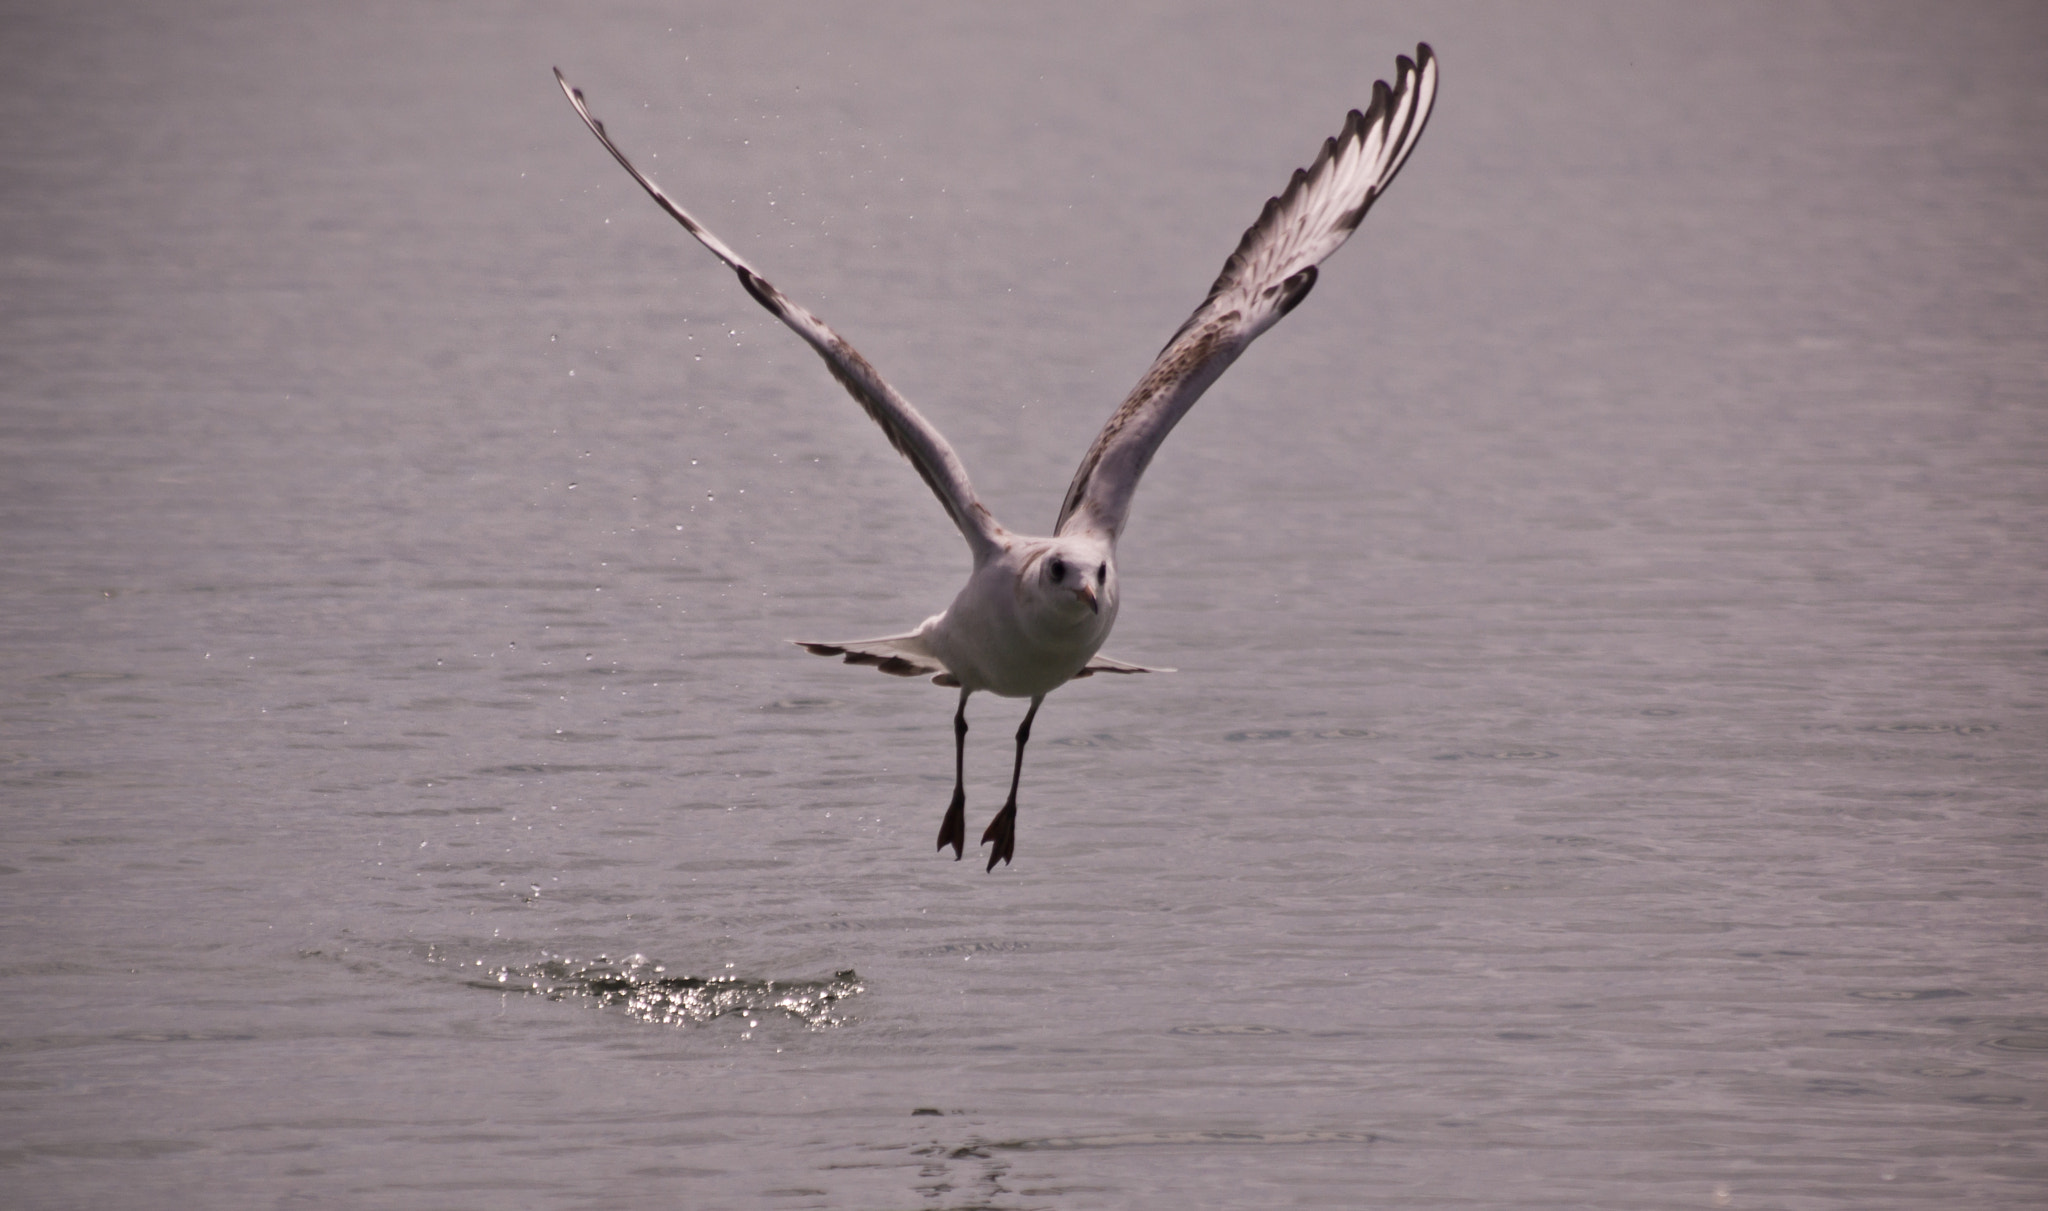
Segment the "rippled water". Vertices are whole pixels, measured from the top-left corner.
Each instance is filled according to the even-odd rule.
[[[9,19],[0,397],[0,939],[0,1163],[11,1205],[229,1207],[2038,1206],[2046,1191],[2048,736],[2048,157],[2043,18],[2029,6],[1366,6],[897,9],[616,5],[562,12],[437,6],[50,6]],[[631,188],[553,90],[559,63],[651,171],[788,291],[837,324],[950,435],[999,516],[1040,530],[1093,430],[1196,300],[1260,203],[1418,39],[1444,57],[1440,110],[1405,174],[1303,306],[1230,373],[1166,445],[1136,502],[1114,655],[1182,672],[1077,683],[1047,701],[1026,764],[1017,864],[989,875],[931,852],[951,778],[951,693],[806,657],[783,639],[887,632],[943,606],[967,562],[940,509],[812,357]],[[1019,704],[975,699],[969,827],[1000,804]]]

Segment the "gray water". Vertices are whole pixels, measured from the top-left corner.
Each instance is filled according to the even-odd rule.
[[[16,5],[0,85],[0,550],[0,1200],[17,1207],[2021,1207],[2048,1198],[2048,682],[2048,22],[2034,5],[1045,7],[506,6]],[[1306,303],[1229,373],[1166,444],[1136,501],[1112,654],[1179,673],[1078,683],[1048,700],[1027,758],[1016,865],[991,874],[932,852],[951,777],[950,692],[814,659],[782,640],[889,633],[944,606],[968,564],[944,513],[812,356],[630,185],[553,88],[559,63],[647,168],[780,285],[839,327],[951,437],[999,517],[1042,532],[1084,446],[1286,175],[1424,38],[1443,56],[1441,103],[1413,161]],[[1021,703],[976,697],[969,757],[971,837],[1000,803]]]

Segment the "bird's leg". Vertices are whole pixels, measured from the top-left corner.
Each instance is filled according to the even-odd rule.
[[[964,747],[968,726],[965,715],[965,709],[971,690],[962,688],[954,723],[956,742],[956,783],[951,802],[943,819],[936,847],[942,852],[949,844],[955,849],[956,862],[963,856],[965,827],[964,818]]]
[[[998,861],[1008,864],[1013,856],[1017,793],[1024,749],[1029,738],[1032,722],[1044,698],[1040,695],[1033,698],[1029,709],[1016,734],[1016,751],[1012,783],[1007,801],[984,833],[982,844],[994,843],[987,869],[991,872]]]

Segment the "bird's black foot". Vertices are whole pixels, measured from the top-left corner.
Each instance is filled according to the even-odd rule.
[[[956,861],[964,855],[965,824],[964,819],[964,788],[956,786],[953,798],[942,821],[942,825],[938,835],[937,850],[942,851],[950,845],[954,848]]]
[[[984,845],[994,842],[986,870],[991,871],[998,862],[1008,864],[1012,859],[1014,852],[1014,842],[1016,806],[1013,800],[1005,806],[990,823],[981,841]]]

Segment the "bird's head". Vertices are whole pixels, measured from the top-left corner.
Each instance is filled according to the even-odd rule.
[[[1098,620],[1104,625],[1115,616],[1117,593],[1113,553],[1105,542],[1090,536],[1071,536],[1050,541],[1027,568],[1023,583],[1027,594],[1053,616],[1077,624]]]

